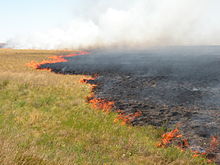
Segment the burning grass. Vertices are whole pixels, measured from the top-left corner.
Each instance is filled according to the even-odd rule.
[[[181,134],[179,129],[177,128],[173,130],[162,135],[162,139],[160,143],[156,146],[161,147],[167,147],[171,145],[173,145],[177,147],[182,151],[186,151],[187,150],[192,152],[193,153],[193,157],[203,157],[208,158],[207,162],[210,163],[215,161],[215,154],[212,153],[216,153],[214,152],[218,151],[219,141],[217,137],[213,136],[210,141],[210,146],[208,150],[206,151],[200,152],[196,150],[191,149],[187,139],[184,139],[182,134]]]
[[[31,61],[31,62],[26,64],[26,65],[35,69],[45,70],[47,70],[51,71],[50,68],[42,69],[41,66],[41,65],[48,64],[58,63],[63,62],[67,62],[68,60],[64,58],[70,57],[82,55],[88,54],[88,52],[82,51],[74,51],[76,52],[66,55],[55,56],[51,56],[47,57],[51,60],[44,60],[40,62]]]
[[[115,118],[120,117],[116,114],[109,112],[108,115],[100,111],[94,111],[90,104],[85,103],[85,97],[91,94],[91,86],[79,82],[84,76],[54,74],[49,72],[40,72],[24,66],[30,61],[41,61],[52,55],[65,55],[66,52],[56,51],[12,50],[4,50],[0,50],[0,148],[0,164],[4,165],[25,164],[128,164],[166,164],[207,164],[203,158],[192,158],[192,154],[188,152],[182,152],[174,147],[162,148],[156,148],[155,146],[163,132],[161,129],[155,129],[151,127],[135,127],[123,126],[113,122]],[[108,103],[104,105],[99,100],[95,102],[96,108],[105,108],[110,109],[113,104]]]

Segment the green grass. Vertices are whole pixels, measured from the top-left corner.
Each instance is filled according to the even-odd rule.
[[[165,149],[156,147],[162,133],[162,129],[156,129],[152,127],[139,127],[123,126],[113,122],[116,116],[114,113],[107,114],[100,111],[92,109],[90,105],[85,102],[85,97],[89,95],[91,87],[85,84],[78,83],[83,76],[69,75],[60,75],[44,71],[39,71],[26,67],[25,64],[31,61],[40,61],[51,55],[58,55],[62,53],[61,51],[14,50],[6,49],[0,49],[0,149],[0,165],[51,165],[94,164],[94,165],[103,164],[154,164],[163,165],[170,164],[174,165],[185,164],[207,164],[203,158],[192,158],[192,154],[188,152],[182,152],[175,148],[169,148]]]

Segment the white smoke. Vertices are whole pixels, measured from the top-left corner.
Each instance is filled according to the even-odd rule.
[[[218,11],[220,4],[219,0],[131,0],[114,0],[110,2],[106,2],[102,0],[97,0],[93,3],[89,3],[90,6],[84,6],[86,10],[80,11],[78,15],[75,15],[74,19],[61,28],[56,28],[48,30],[44,32],[36,32],[30,35],[17,37],[10,40],[9,43],[10,44],[17,48],[52,49],[59,49],[70,48],[74,49],[81,48],[110,47],[108,46],[141,46],[145,47],[149,46],[182,45],[220,45],[220,23],[219,19],[220,15],[220,11]]]

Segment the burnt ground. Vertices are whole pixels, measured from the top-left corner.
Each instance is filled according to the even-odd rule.
[[[123,111],[127,114],[134,113],[140,110],[143,115],[132,121],[132,125],[149,125],[166,127],[172,129],[178,125],[184,135],[189,141],[192,148],[202,152],[209,147],[211,135],[220,137],[220,46],[198,46],[196,47],[174,47],[154,48],[146,50],[111,50],[107,49],[93,50],[90,54],[68,58],[70,62],[43,65],[42,68],[50,67],[55,73],[72,74],[85,74],[90,75],[97,74],[100,76],[96,79],[89,82],[99,85],[95,91],[96,97],[115,102],[115,109],[119,109]],[[220,148],[216,149],[217,157],[220,157]]]

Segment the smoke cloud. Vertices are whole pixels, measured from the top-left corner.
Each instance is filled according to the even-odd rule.
[[[220,3],[218,0],[138,0],[133,1],[129,0],[114,0],[110,2],[106,2],[102,0],[94,0],[94,3],[84,3],[82,8],[77,9],[78,14],[75,14],[73,20],[62,27],[46,30],[43,32],[37,32],[23,36],[17,36],[9,40],[8,44],[16,48],[47,49],[73,49],[86,48],[109,47],[113,46],[126,47],[138,46],[142,47],[157,46],[180,45],[220,45],[220,20],[219,22],[220,13],[218,10]]]

